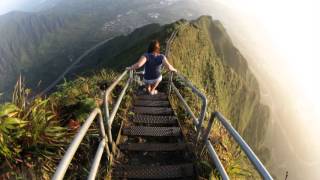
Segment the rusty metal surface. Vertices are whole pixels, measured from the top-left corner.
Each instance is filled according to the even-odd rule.
[[[154,127],[136,126],[132,126],[123,129],[123,134],[126,135],[145,136],[179,136],[181,135],[181,131],[179,127]]]
[[[138,114],[133,117],[133,122],[135,123],[139,123],[156,124],[173,124],[177,123],[177,118],[174,116],[162,116],[146,115]]]
[[[136,100],[134,103],[135,106],[139,106],[154,107],[168,107],[170,105],[169,102],[170,101],[156,100]]]
[[[134,113],[141,114],[158,115],[171,115],[173,114],[173,110],[171,108],[163,107],[134,107],[133,109]]]
[[[183,143],[128,143],[124,144],[120,144],[119,147],[121,150],[138,151],[179,151],[184,150],[187,148],[187,144]]]
[[[144,165],[140,166],[132,165],[133,166],[125,165],[121,165],[114,168],[112,172],[112,176],[114,177],[129,178],[150,179],[158,179],[175,178],[188,177],[192,177],[194,174],[194,169],[193,164],[189,163],[187,164],[174,165],[158,166],[151,166]]]
[[[136,97],[136,100],[168,100],[168,98],[166,94],[164,93],[159,93],[156,95],[140,95]]]

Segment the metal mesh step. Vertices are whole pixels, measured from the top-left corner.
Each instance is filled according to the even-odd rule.
[[[169,105],[169,101],[163,101],[159,100],[161,101],[147,100],[136,100],[134,103],[135,106],[141,106],[156,107],[168,107]]]
[[[118,166],[112,169],[112,176],[114,177],[129,178],[150,179],[160,179],[173,178],[190,177],[194,175],[194,173],[193,164],[189,163],[187,164],[172,165],[160,166],[147,166],[145,165],[141,166],[133,165],[135,166],[124,165]]]
[[[156,95],[141,95],[137,96],[137,100],[168,100],[168,98],[166,94],[164,93],[159,93]]]
[[[136,126],[132,126],[123,129],[123,134],[126,135],[146,136],[179,136],[180,134],[180,128],[178,127],[154,127]]]
[[[177,123],[177,118],[174,116],[158,116],[146,115],[136,114],[138,115],[134,115],[133,120],[134,123],[141,123],[158,124],[173,124]]]
[[[183,143],[128,143],[124,144],[120,144],[119,147],[121,150],[138,151],[178,151],[185,150],[187,146],[187,144]]]
[[[135,107],[134,106],[133,111],[138,114],[142,114],[159,115],[169,115],[173,114],[173,110],[171,108],[161,107]]]

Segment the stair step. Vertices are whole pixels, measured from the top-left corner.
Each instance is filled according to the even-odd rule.
[[[134,115],[133,120],[134,123],[141,123],[158,124],[173,124],[177,123],[177,118],[174,116],[158,116],[146,115],[136,114],[138,115]]]
[[[135,106],[140,106],[155,107],[168,107],[170,105],[169,102],[170,101],[163,101],[159,100],[161,101],[147,100],[136,100],[134,103]]]
[[[171,108],[163,107],[135,107],[134,106],[133,111],[138,114],[142,114],[159,115],[169,115],[173,114],[173,110]]]
[[[194,175],[194,171],[193,164],[189,163],[185,164],[174,165],[154,166],[149,166],[145,165],[139,166],[135,165],[129,166],[131,165],[120,165],[112,169],[112,176],[114,177],[129,178],[150,179],[162,179],[173,178],[190,177]]]
[[[136,126],[132,126],[123,129],[123,134],[126,135],[146,136],[180,136],[180,132],[181,132],[179,127],[154,127]]]
[[[155,95],[141,95],[137,96],[137,100],[168,100],[168,98],[166,94],[164,93],[159,93]]]
[[[119,147],[121,150],[138,151],[178,151],[185,150],[187,146],[187,144],[183,143],[128,143],[124,144],[120,144]]]

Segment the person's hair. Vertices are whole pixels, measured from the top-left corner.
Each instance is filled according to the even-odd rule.
[[[148,53],[154,53],[152,52],[160,53],[160,42],[157,40],[152,40],[149,45],[148,49]]]

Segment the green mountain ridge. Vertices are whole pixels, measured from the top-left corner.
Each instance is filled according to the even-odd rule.
[[[209,101],[209,112],[216,111],[220,111],[231,120],[234,127],[235,127],[264,162],[267,163],[270,155],[268,148],[262,145],[267,128],[270,114],[268,106],[264,105],[260,103],[260,92],[258,82],[250,70],[246,60],[234,45],[220,21],[214,20],[209,16],[202,16],[199,19],[192,21],[179,30],[177,36],[173,41],[168,59],[178,70],[193,82],[196,86],[204,91],[208,97]],[[84,60],[83,67],[91,67],[85,62],[91,62],[92,68],[103,67],[112,67],[113,70],[119,71],[132,64],[145,52],[146,46],[151,39],[159,39],[163,44],[173,30],[179,27],[188,21],[183,20],[176,23],[163,26],[152,25],[144,27],[129,35],[116,38],[112,41],[104,46],[93,55]],[[78,72],[86,72],[85,68],[79,68]]]
[[[59,86],[57,91],[48,96],[45,107],[38,108],[37,112],[48,111],[51,119],[45,116],[41,117],[41,121],[50,121],[64,130],[70,128],[70,124],[75,122],[82,123],[93,108],[103,101],[97,83],[102,80],[110,83],[128,66],[133,64],[146,50],[149,42],[153,39],[159,39],[163,46],[173,32],[177,30],[178,32],[170,47],[169,60],[181,74],[185,75],[195,85],[206,94],[209,104],[205,122],[207,122],[210,112],[220,111],[227,117],[264,163],[268,163],[269,155],[269,150],[263,146],[264,138],[269,118],[269,108],[260,103],[260,95],[258,82],[250,70],[246,61],[234,45],[220,22],[213,19],[209,16],[203,16],[193,21],[180,20],[174,23],[161,26],[157,24],[151,24],[140,28],[129,34],[115,38],[107,43],[83,60],[79,67],[73,71],[74,76]],[[58,133],[66,138],[56,147],[47,148],[47,141],[41,138],[47,131],[43,132],[39,130],[40,143],[35,140],[32,146],[22,146],[20,151],[11,156],[23,157],[25,152],[30,153],[30,149],[37,149],[37,153],[29,161],[41,168],[43,163],[47,169],[32,168],[38,175],[49,177],[58,161],[62,151],[67,147],[73,136],[64,136],[64,131]],[[218,153],[232,178],[243,179],[251,178],[255,180],[258,176],[253,171],[248,162],[235,143],[230,140],[230,135],[221,135],[223,147],[217,147]],[[75,165],[68,171],[76,177],[82,177],[87,173],[86,168]],[[89,165],[93,157],[77,155],[75,159],[85,166]],[[81,148],[79,152],[93,152],[92,146],[86,145]],[[190,105],[195,105],[195,99],[188,96],[187,100]],[[9,139],[18,142],[23,141],[24,136]],[[127,103],[123,103],[121,113],[127,112]],[[214,129],[212,136],[216,137],[220,129]],[[45,129],[49,129],[52,123],[44,124]],[[8,158],[1,153],[0,161]],[[95,141],[86,139],[89,143],[97,145]],[[184,95],[188,95],[187,91],[180,89]],[[42,100],[36,99],[31,105]],[[34,119],[24,119],[25,123]],[[16,143],[10,142],[9,148]],[[46,155],[38,157],[42,152]],[[126,97],[128,101],[131,97]],[[21,163],[21,167],[26,166]]]
[[[128,33],[139,27],[152,23],[158,23],[162,24],[174,21],[183,17],[187,12],[192,13],[192,17],[200,15],[196,7],[189,6],[192,1],[183,3],[179,1],[171,3],[159,0],[154,1],[140,0],[129,1],[129,0],[70,0],[66,1],[57,1],[53,7],[37,12],[24,12],[16,11],[0,16],[0,33],[1,37],[0,42],[0,92],[4,92],[8,95],[12,91],[14,83],[21,73],[26,79],[26,83],[37,92],[43,89],[58,77],[64,70],[69,65],[86,50],[99,42],[119,35]]]
[[[232,123],[249,144],[262,159],[266,162],[268,158],[268,152],[267,148],[262,146],[270,114],[268,107],[260,103],[260,94],[258,82],[250,70],[246,60],[234,46],[226,31],[219,21],[213,21],[210,17],[204,16],[182,29],[178,34],[172,45],[169,58],[179,71],[185,75],[200,88],[204,90],[209,99],[209,111],[217,110],[221,112],[232,121]]]
[[[261,144],[263,143],[270,114],[268,107],[260,103],[260,92],[258,82],[250,70],[246,60],[234,45],[220,21],[214,20],[209,16],[202,16],[199,19],[192,21],[179,30],[177,35],[172,44],[168,59],[177,69],[194,83],[199,88],[204,90],[209,99],[209,112],[217,110],[221,112],[231,119],[232,123],[249,144],[262,159],[266,163],[269,158],[269,150]],[[150,25],[139,29],[127,36],[121,36],[108,43],[83,61],[82,67],[75,71],[75,74],[88,72],[88,67],[95,68],[112,67],[113,70],[120,71],[132,64],[145,52],[146,46],[151,39],[159,39],[163,44],[173,30],[179,27],[188,21],[183,20],[166,26]]]

